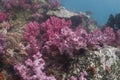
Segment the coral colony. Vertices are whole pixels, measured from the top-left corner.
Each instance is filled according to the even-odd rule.
[[[80,54],[84,53],[84,51],[89,50],[94,51],[98,51],[106,46],[112,46],[119,47],[120,43],[120,30],[118,27],[116,32],[115,30],[114,32],[114,28],[107,26],[102,29],[97,29],[91,32],[87,32],[84,28],[84,24],[83,26],[81,22],[79,25],[73,24],[71,18],[65,19],[67,18],[62,18],[55,16],[54,15],[50,16],[46,14],[46,10],[56,10],[56,8],[60,6],[59,0],[8,0],[0,0],[0,53],[0,72],[3,77],[4,75],[4,78],[0,76],[0,80],[4,80],[5,77],[6,79],[7,80],[93,80],[88,77],[91,75],[90,72],[94,73],[92,76],[95,74],[94,69],[95,68],[85,69],[80,69],[78,73],[76,74],[69,71],[69,69],[73,69],[70,65],[76,66],[79,64],[77,63],[73,65],[72,63],[73,63],[75,58],[77,59],[80,51],[81,52]],[[52,70],[54,70],[60,73],[58,74],[56,73]],[[46,1],[46,3],[42,4],[44,3],[41,1]],[[9,69],[13,70],[9,73]],[[10,74],[9,76],[6,76],[7,73]],[[6,78],[10,76],[13,78]],[[73,26],[77,26],[74,29]],[[16,47],[11,47],[14,45]],[[84,65],[86,64],[82,64],[80,66]],[[61,74],[65,74],[64,76]],[[10,45],[10,47],[7,46]],[[63,72],[60,71],[63,70]],[[19,18],[20,15],[20,20]],[[18,37],[21,36],[23,37]]]

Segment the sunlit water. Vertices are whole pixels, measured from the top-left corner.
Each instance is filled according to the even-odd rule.
[[[118,13],[120,13],[120,0],[61,0],[61,4],[67,8],[69,10],[76,12],[81,12],[88,11],[92,12],[92,17],[95,18],[93,19],[97,21],[99,25],[104,25],[106,22],[110,14],[114,14],[114,15]]]

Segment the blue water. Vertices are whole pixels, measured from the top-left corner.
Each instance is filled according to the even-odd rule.
[[[106,22],[110,14],[114,14],[114,15],[118,13],[120,13],[120,0],[61,0],[61,4],[69,10],[71,11],[78,12],[91,11],[92,12],[92,16],[94,19],[95,20],[98,22],[98,25],[104,25]]]

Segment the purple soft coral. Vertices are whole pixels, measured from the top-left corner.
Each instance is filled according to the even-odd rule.
[[[25,39],[28,43],[29,49],[29,53],[32,53],[32,58],[28,58],[24,64],[26,65],[20,64],[20,63],[15,66],[15,69],[18,70],[19,74],[23,77],[24,80],[35,80],[37,79],[42,80],[46,79],[47,80],[55,80],[55,77],[51,76],[52,77],[47,77],[45,73],[42,71],[44,68],[45,63],[41,56],[41,55],[45,53],[46,55],[47,53],[50,54],[52,56],[53,52],[57,51],[56,55],[57,54],[64,55],[64,54],[66,55],[67,53],[68,57],[70,57],[74,56],[75,49],[76,50],[78,50],[82,48],[88,47],[88,46],[93,48],[98,49],[101,47],[101,44],[105,44],[109,45],[114,44],[115,38],[116,40],[115,34],[112,28],[108,27],[107,27],[102,31],[99,29],[92,32],[88,34],[85,29],[81,26],[77,27],[74,31],[71,27],[71,22],[72,21],[59,18],[53,16],[49,18],[49,19],[44,22],[40,24],[37,22],[31,22],[27,24],[25,29],[24,36]],[[80,75],[79,80],[86,80],[85,76],[88,75],[83,72]],[[117,36],[120,41],[120,30],[117,32]],[[27,74],[29,73],[34,73],[32,74]],[[73,80],[77,79],[75,78],[73,78]]]
[[[2,22],[8,19],[9,15],[5,13],[0,10],[0,22]]]
[[[99,46],[101,43],[103,39],[103,32],[102,31],[98,29],[98,30],[93,31],[92,33],[88,34],[87,39],[87,46],[90,47],[99,48]]]
[[[102,40],[104,40],[104,44],[111,45],[115,43],[115,39],[116,39],[115,33],[113,29],[114,28],[106,27],[103,32],[104,39]]]
[[[108,27],[106,27],[103,32],[99,29],[94,31],[87,36],[87,41],[88,39],[87,44],[88,46],[92,47],[93,46],[95,48],[99,49],[101,45],[110,45],[114,44],[115,40],[116,39],[115,34],[112,28]]]
[[[54,46],[55,46],[60,50],[58,51],[62,54],[64,53],[71,56],[72,54],[73,56],[73,50],[75,49],[79,49],[83,47],[86,47],[86,41],[83,36],[84,34],[86,34],[84,29],[80,28],[79,31],[75,31],[77,32],[73,31],[70,27],[71,25],[71,21],[69,20],[70,21],[66,21],[66,20],[54,17],[51,17],[51,18],[47,20],[47,21],[40,25],[44,28],[44,29],[46,33],[46,35],[48,38],[48,40],[44,43],[46,43],[45,47],[47,47],[49,49],[51,49],[48,47]],[[80,33],[83,34],[83,35],[79,35]],[[51,51],[51,50],[47,50],[50,51]],[[50,53],[52,52],[48,52]],[[79,32],[80,31],[82,32]]]
[[[70,20],[68,21],[64,20],[66,19],[62,19],[52,16],[54,17],[50,17],[50,19],[49,19],[45,22],[40,25],[45,29],[46,29],[46,32],[49,37],[48,38],[50,39],[54,37],[58,34],[60,34],[61,29],[66,26],[70,27],[71,25],[71,21]]]
[[[37,53],[33,55],[32,59],[30,59],[30,58],[26,60],[24,65],[20,63],[19,63],[14,66],[15,70],[17,70],[21,76],[24,80],[56,80],[54,76],[47,76],[43,71],[45,63],[45,62],[42,58],[42,54],[39,52],[37,52]]]
[[[24,39],[29,42],[31,48],[33,53],[36,53],[37,52],[39,48],[37,44],[37,39],[36,38],[39,32],[39,24],[36,22],[31,22],[27,24],[25,28]],[[30,51],[31,51],[31,50],[30,49]]]
[[[36,3],[32,3],[34,2],[31,0],[9,0],[5,1],[4,7],[8,10],[11,10],[15,8],[29,9],[38,9],[39,7],[40,6]]]

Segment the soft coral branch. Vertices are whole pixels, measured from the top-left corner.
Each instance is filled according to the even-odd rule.
[[[0,10],[0,22],[6,21],[9,17],[9,15],[8,14],[3,12]]]
[[[43,72],[45,64],[45,62],[42,58],[42,54],[39,52],[38,52],[31,57],[33,58],[28,58],[25,62],[24,64],[19,63],[14,66],[15,70],[16,70],[18,71],[18,75],[19,73],[23,79],[26,80],[56,80],[54,76],[48,76]]]

